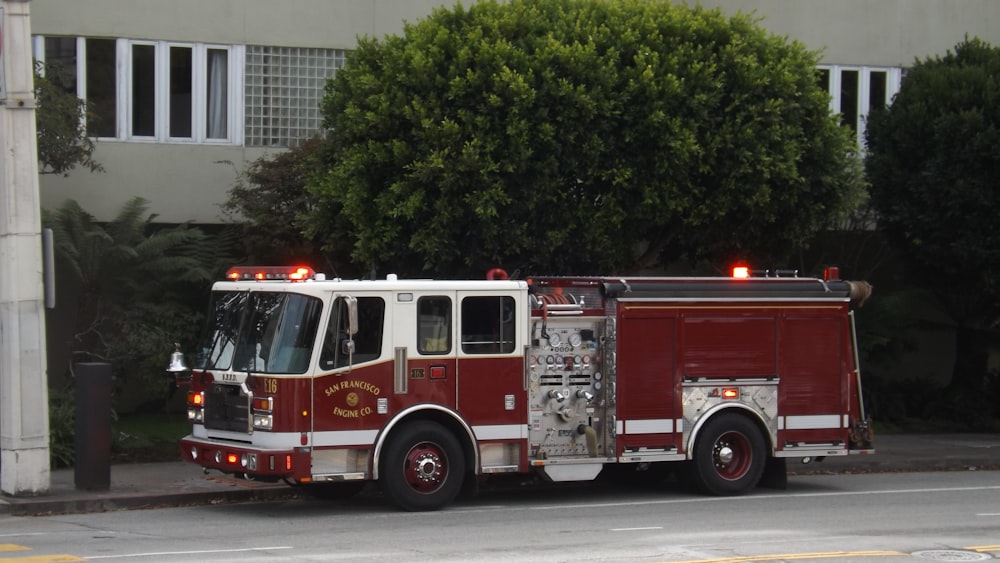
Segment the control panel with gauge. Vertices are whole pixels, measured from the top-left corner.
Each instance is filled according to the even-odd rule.
[[[608,422],[613,406],[604,370],[605,360],[602,353],[604,319],[584,316],[562,317],[551,316],[545,319],[535,319],[532,328],[531,343],[526,360],[528,381],[529,421],[529,458],[551,460],[558,457],[589,458],[614,456],[613,448],[609,448]]]

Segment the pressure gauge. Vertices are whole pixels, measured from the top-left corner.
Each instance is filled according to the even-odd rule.
[[[556,347],[560,345],[561,339],[558,333],[552,332],[548,334],[548,342],[550,347]]]
[[[581,344],[582,340],[580,333],[574,333],[569,336],[569,342],[573,347],[577,347]]]

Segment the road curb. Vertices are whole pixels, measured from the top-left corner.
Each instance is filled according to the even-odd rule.
[[[288,500],[299,498],[299,492],[290,487],[276,487],[267,489],[240,489],[228,491],[213,491],[139,495],[131,494],[110,494],[100,497],[56,498],[34,497],[20,498],[4,497],[0,498],[0,513],[12,516],[46,516],[64,514],[74,514],[203,505],[232,504],[267,501]]]

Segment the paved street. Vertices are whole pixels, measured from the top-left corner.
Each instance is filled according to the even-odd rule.
[[[297,491],[282,483],[272,484],[246,481],[215,473],[204,475],[199,467],[179,461],[170,463],[120,464],[111,466],[111,485],[107,491],[85,491],[75,489],[73,468],[53,471],[50,494],[29,498],[0,497],[0,511],[16,515],[98,512],[113,510],[287,499],[298,496]],[[788,468],[790,474],[859,473],[929,471],[958,471],[1000,469],[1000,434],[894,434],[875,437],[876,453],[872,455],[829,458],[822,462],[803,465],[789,459]]]

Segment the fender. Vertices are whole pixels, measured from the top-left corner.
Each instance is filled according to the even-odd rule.
[[[380,455],[387,437],[396,426],[415,413],[428,410],[440,412],[448,416],[463,429],[469,442],[473,445],[472,451],[474,456],[473,463],[474,472],[479,475],[480,461],[479,447],[472,429],[460,415],[454,411],[441,405],[427,403],[412,406],[405,409],[396,414],[390,422],[385,425],[379,433],[374,445],[374,454],[372,458],[372,479],[376,481],[379,477]],[[463,436],[455,436],[461,440]]]
[[[692,460],[693,449],[698,437],[699,433],[706,422],[720,412],[730,409],[739,409],[752,415],[752,418],[756,420],[765,431],[765,435],[768,441],[769,455],[773,456],[774,452],[774,437],[767,422],[761,414],[743,403],[725,403],[717,405],[704,413],[694,425],[688,438],[685,445],[686,449],[685,455],[687,460]]]

